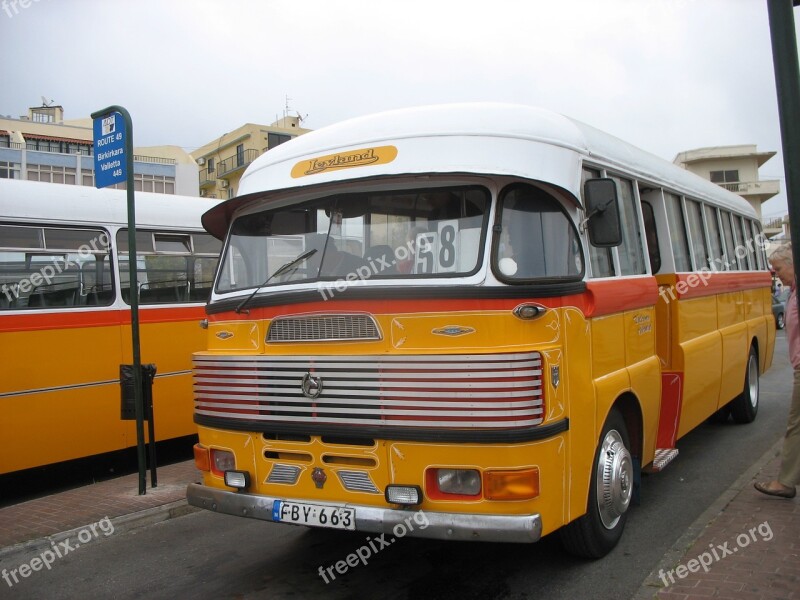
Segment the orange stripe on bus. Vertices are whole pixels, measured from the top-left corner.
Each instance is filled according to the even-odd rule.
[[[589,303],[584,313],[587,317],[611,314],[641,308],[655,306],[658,295],[658,286],[654,277],[638,277],[627,279],[610,279],[587,282],[587,293]]]
[[[0,315],[0,332],[77,328],[129,325],[131,321],[129,309],[110,309],[106,310],[80,312],[74,311],[50,312],[46,313],[32,312],[28,314]],[[139,318],[140,324],[160,323],[167,322],[199,320],[205,317],[204,306],[192,306],[188,307],[142,308],[139,312]]]

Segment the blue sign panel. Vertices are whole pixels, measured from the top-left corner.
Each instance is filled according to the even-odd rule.
[[[95,186],[101,188],[127,181],[127,172],[125,154],[125,122],[123,117],[119,112],[114,112],[102,117],[94,119],[93,124],[94,154]]]

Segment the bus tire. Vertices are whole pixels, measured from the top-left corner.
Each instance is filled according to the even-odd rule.
[[[758,356],[755,348],[751,346],[746,368],[744,388],[741,394],[734,399],[730,404],[731,410],[731,414],[735,423],[742,424],[750,423],[755,420],[758,411],[759,399],[759,375]]]
[[[713,423],[723,424],[727,422],[731,413],[731,407],[729,403],[716,411],[708,420]]]
[[[598,558],[604,556],[615,547],[623,532],[632,496],[634,483],[633,462],[630,452],[630,441],[623,417],[616,409],[611,409],[599,439],[593,463],[587,508],[586,514],[560,529],[560,535],[563,546],[568,553],[581,557]]]

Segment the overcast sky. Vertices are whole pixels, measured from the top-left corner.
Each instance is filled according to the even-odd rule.
[[[766,0],[137,0],[3,0],[0,4],[0,114],[18,117],[46,97],[65,107],[65,119],[82,118],[113,103],[126,107],[133,117],[135,146],[176,144],[190,151],[247,122],[269,124],[284,113],[287,95],[290,112],[305,117],[303,126],[315,129],[349,118],[387,109],[426,104],[471,101],[499,101],[541,106],[577,118],[671,161],[679,151],[710,146],[755,143],[760,151],[780,152],[761,168],[761,179],[780,179],[781,195],[763,206],[765,217],[786,213],[785,185]]]

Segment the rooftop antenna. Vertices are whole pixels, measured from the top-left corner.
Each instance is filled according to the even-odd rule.
[[[41,96],[42,103],[43,107],[50,107],[56,101],[53,99],[48,100],[45,96]]]
[[[288,118],[290,110],[289,101],[292,99],[286,95],[285,99],[284,118]],[[293,111],[298,119],[298,121],[302,123],[309,114],[302,115],[297,111],[295,110]]]

